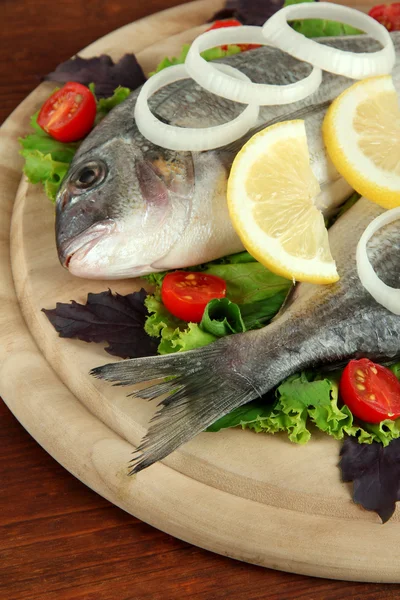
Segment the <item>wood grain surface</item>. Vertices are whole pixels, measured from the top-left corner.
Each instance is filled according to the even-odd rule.
[[[0,410],[0,468],[2,485],[0,495],[0,599],[44,598],[121,599],[238,598],[306,598],[310,599],[357,598],[400,598],[400,586],[333,582],[286,574],[250,566],[200,550],[157,531],[121,511],[86,488],[51,459],[22,428],[2,403]],[[30,3],[17,0],[3,3],[6,8],[0,39],[3,75],[0,82],[1,115],[5,117],[37,84],[39,77],[85,45],[121,25],[180,2],[149,2],[140,7],[126,2],[78,4],[74,1],[57,3],[57,17],[49,1]]]

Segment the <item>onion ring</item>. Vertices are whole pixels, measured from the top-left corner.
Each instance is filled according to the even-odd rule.
[[[322,71],[318,68],[314,67],[309,75],[300,81],[291,84],[281,85],[254,83],[249,80],[244,83],[227,74],[218,72],[215,65],[205,60],[200,53],[213,47],[228,44],[243,43],[268,45],[268,42],[262,32],[262,27],[246,26],[230,28],[223,28],[206,32],[195,39],[190,48],[185,63],[188,73],[197,83],[210,92],[230,100],[247,104],[254,103],[261,105],[277,105],[288,104],[305,99],[319,88],[322,80]]]
[[[363,286],[377,302],[396,315],[400,315],[400,290],[387,285],[378,277],[371,264],[367,252],[367,246],[368,242],[375,233],[384,226],[395,221],[400,218],[400,207],[397,207],[381,214],[370,223],[362,235],[357,246],[356,257],[358,275]]]
[[[263,26],[263,31],[266,41],[295,57],[329,72],[355,79],[361,79],[390,73],[395,63],[395,50],[389,33],[386,28],[369,16],[355,9],[325,2],[297,4],[288,6],[275,13]],[[358,54],[329,47],[307,38],[292,29],[286,21],[297,19],[309,19],[308,18],[327,19],[344,23],[362,30],[383,45],[382,49],[373,53],[362,53]]]
[[[190,77],[184,65],[174,65],[154,75],[143,85],[136,102],[134,114],[137,126],[141,134],[151,142],[165,148],[178,151],[202,151],[214,149],[228,144],[240,138],[254,126],[258,118],[259,112],[259,106],[253,103],[248,105],[236,118],[229,122],[207,128],[187,128],[174,126],[161,122],[149,109],[148,100],[151,95],[166,85]],[[227,65],[218,65],[218,68],[245,81],[249,81],[248,77],[236,69]]]

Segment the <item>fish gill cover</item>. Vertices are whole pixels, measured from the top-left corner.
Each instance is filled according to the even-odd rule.
[[[400,497],[400,426],[397,421],[385,421],[376,425],[357,423],[348,408],[340,403],[337,391],[338,374],[301,373],[286,380],[273,392],[233,411],[209,427],[207,431],[217,431],[229,427],[249,428],[256,432],[286,432],[292,442],[305,443],[310,439],[313,425],[340,440],[346,437],[341,452],[340,466],[344,482],[353,482],[353,500],[368,510],[376,511],[384,522],[390,518]],[[200,325],[180,322],[166,312],[157,294],[149,296],[144,290],[123,296],[108,291],[97,294],[89,294],[86,303],[57,304],[56,308],[44,311],[61,337],[78,339],[88,342],[107,342],[106,351],[113,355],[128,358],[151,355],[160,352],[176,352],[206,345],[221,335],[228,335],[265,324],[281,306],[285,292],[283,288],[260,299],[240,304],[240,298],[208,307],[205,318]],[[106,55],[90,59],[75,58],[63,63],[44,78],[50,81],[64,82],[72,80],[88,85],[95,84],[98,106],[97,122],[145,81],[143,71],[132,54],[126,54],[116,64]],[[26,161],[25,172],[31,182],[43,182],[47,196],[53,198],[79,144],[60,144],[48,136],[38,127],[35,114],[31,121],[34,132],[21,140],[22,153]],[[248,25],[261,25],[285,4],[296,3],[300,0],[252,0],[228,0],[224,9],[215,15],[212,20],[233,17]],[[310,19],[291,23],[292,27],[309,37],[357,33],[337,23]],[[185,46],[178,57],[161,61],[158,70],[183,61],[189,47]],[[159,286],[163,275],[156,274],[150,282]],[[211,52],[208,59],[220,58],[218,52]],[[400,366],[396,365],[392,370],[398,375]],[[253,261],[242,256],[243,264]],[[217,269],[225,266],[223,260]]]
[[[130,92],[141,86],[147,80],[134,54],[127,53],[115,64],[110,56],[104,55],[87,59],[77,56],[58,65],[54,71],[46,75],[43,79],[60,83],[74,81],[89,86],[97,99],[97,111],[95,126],[113,108],[125,100]],[[42,183],[47,196],[54,202],[61,183],[68,170],[79,144],[64,144],[57,142],[43,131],[37,123],[38,112],[31,119],[32,133],[19,140],[22,147],[21,154],[25,158],[24,172],[28,180],[33,184]],[[214,15],[213,20],[234,15],[245,25],[261,25],[273,14],[285,5],[302,2],[312,2],[316,0],[270,0],[266,2],[259,0],[228,0],[225,9]],[[339,23],[315,19],[309,19],[302,21],[293,21],[291,26],[308,37],[333,36],[357,33],[357,31]],[[241,47],[229,44],[226,48],[212,48],[202,53],[203,59],[213,60],[241,52]],[[166,57],[161,60],[151,75],[172,65],[184,63],[190,45],[185,44],[177,57]],[[62,145],[66,151],[61,153]]]

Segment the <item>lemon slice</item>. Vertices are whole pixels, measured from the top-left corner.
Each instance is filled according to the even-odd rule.
[[[299,120],[278,123],[265,129],[251,138],[245,145],[234,160],[228,182],[228,206],[233,225],[247,250],[260,262],[276,273],[294,280],[318,283],[330,283],[339,279],[330,251],[327,232],[322,214],[313,203],[321,188],[311,169],[304,122]]]
[[[323,135],[328,154],[339,172],[358,193],[386,208],[393,208],[400,205],[400,112],[397,95],[391,77],[387,75],[363,80],[353,85],[335,99],[326,114],[323,125]]]

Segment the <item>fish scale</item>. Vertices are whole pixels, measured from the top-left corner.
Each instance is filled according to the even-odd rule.
[[[306,283],[298,284],[289,300],[274,321],[264,328],[226,337],[198,350],[156,357],[127,360],[98,367],[91,372],[94,376],[121,385],[131,385],[170,376],[175,378],[161,384],[155,384],[133,395],[152,400],[168,392],[151,423],[148,433],[143,439],[132,462],[132,474],[137,472],[162,459],[230,411],[270,391],[286,378],[307,368],[335,367],[353,358],[366,357],[379,362],[394,361],[400,357],[400,316],[394,315],[375,301],[362,285],[357,275],[356,256],[357,244],[365,228],[385,210],[363,197],[337,221],[329,231],[330,248],[337,264],[340,280],[333,284],[322,286]],[[371,263],[378,274],[389,285],[400,288],[400,227],[397,221],[378,231],[367,247]]]
[[[56,199],[56,240],[60,262],[76,276],[99,279],[115,279],[138,276],[153,272],[192,266],[243,250],[243,246],[229,218],[226,197],[228,175],[235,155],[256,130],[278,121],[304,118],[309,148],[311,166],[320,184],[321,191],[315,203],[326,215],[336,209],[351,193],[351,188],[339,174],[326,154],[321,133],[321,126],[328,104],[353,82],[349,79],[324,72],[321,88],[304,100],[289,105],[262,107],[256,128],[235,143],[207,152],[175,152],[154,145],[139,133],[134,120],[134,108],[139,90],[132,93],[126,101],[114,108],[80,145]],[[180,126],[207,127],[234,119],[244,106],[212,95],[188,79],[169,85],[154,94],[149,103],[153,111],[165,122]],[[264,47],[226,58],[222,62],[238,68],[256,82],[291,83],[307,75],[311,67],[274,48]],[[367,35],[326,39],[322,42],[346,51],[361,52],[376,50],[377,45]],[[398,55],[400,47],[400,32],[391,34]],[[396,63],[393,74],[395,84],[399,84],[400,70]],[[91,185],[81,184],[89,169]]]

